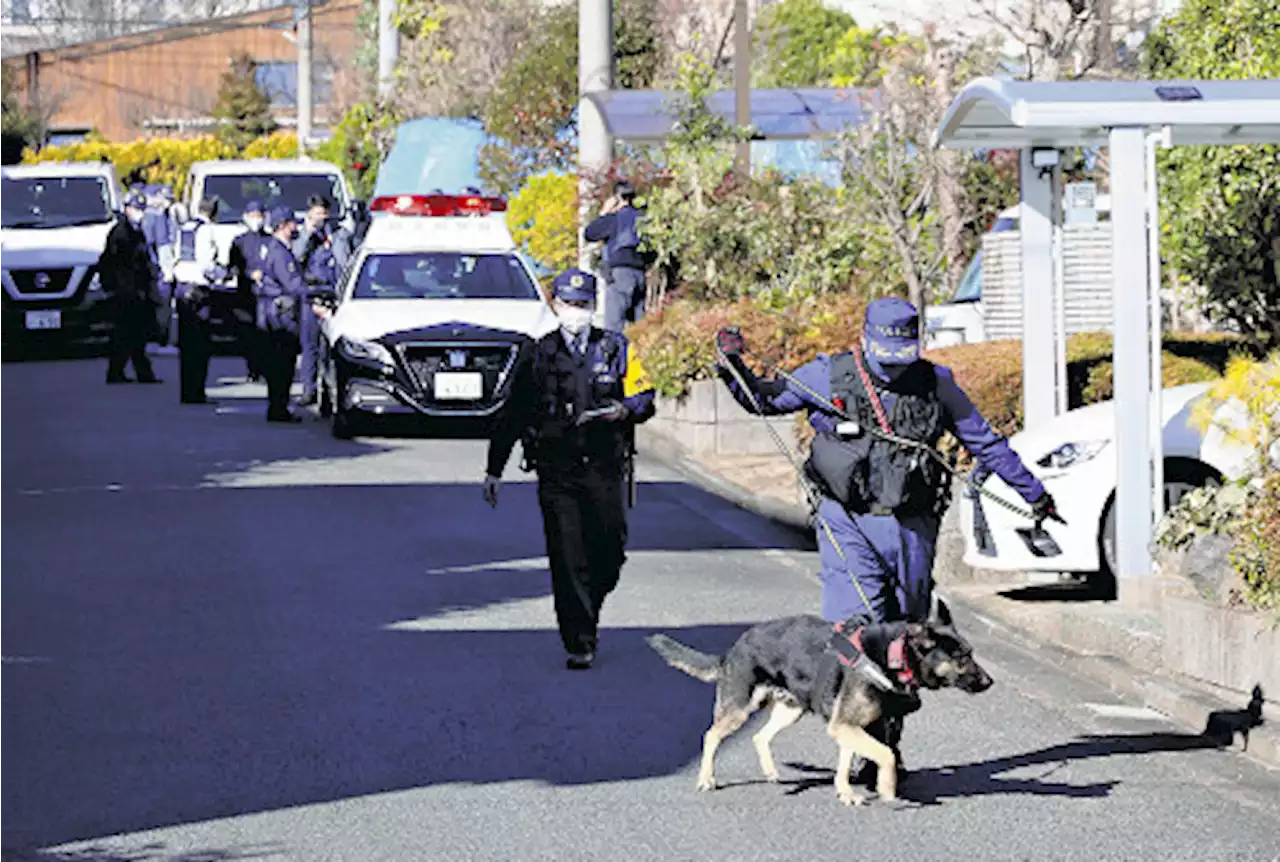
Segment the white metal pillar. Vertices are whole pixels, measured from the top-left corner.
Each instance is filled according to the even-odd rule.
[[[1146,184],[1145,198],[1148,262],[1148,294],[1150,306],[1149,344],[1150,354],[1150,376],[1152,393],[1149,438],[1152,468],[1152,522],[1157,524],[1165,512],[1163,454],[1163,410],[1162,329],[1163,313],[1161,297],[1160,222],[1158,189],[1157,148],[1163,137],[1161,133],[1147,134],[1144,175]]]
[[[1139,127],[1119,127],[1110,130],[1110,174],[1114,326],[1114,348],[1113,353],[1116,436],[1117,487],[1115,503],[1117,579],[1148,577],[1152,572],[1150,544],[1153,532],[1150,441],[1151,371],[1149,317],[1145,179],[1146,131]]]
[[[296,34],[298,52],[297,67],[297,85],[296,89],[297,105],[296,121],[299,156],[305,156],[309,149],[312,135],[313,107],[313,31],[312,0],[299,0],[299,16],[297,21]]]
[[[378,97],[386,101],[392,94],[394,89],[395,71],[399,50],[399,33],[394,20],[398,0],[378,0],[378,19],[379,29],[378,52]]]
[[[1054,185],[1058,170],[1056,166],[1034,167],[1031,148],[1023,148],[1020,157],[1020,179],[1021,201],[1019,224],[1021,252],[1023,336],[1022,340],[1024,427],[1033,428],[1056,416],[1055,382],[1055,338],[1053,237],[1054,233]]]
[[[613,80],[612,0],[579,0],[579,121],[578,126],[579,148],[578,168],[579,200],[579,267],[588,270],[586,248],[581,231],[585,225],[593,184],[612,162],[613,143],[600,112],[584,95],[588,93],[610,90]],[[602,300],[597,307],[604,310]],[[605,299],[606,291],[599,299]]]

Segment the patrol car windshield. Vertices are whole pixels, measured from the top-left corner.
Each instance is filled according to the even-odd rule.
[[[536,287],[514,254],[470,254],[450,252],[369,255],[365,261],[351,296],[356,299],[536,299],[539,295]]]
[[[221,200],[218,217],[219,224],[231,224],[242,220],[244,206],[251,201],[260,201],[267,209],[279,205],[286,205],[300,215],[306,211],[308,198],[315,194],[327,198],[334,204],[329,215],[335,220],[341,217],[345,202],[339,177],[335,174],[293,174],[271,175],[254,174],[250,175],[209,175],[204,178],[202,192],[204,198],[216,196]]]
[[[106,223],[113,218],[110,202],[111,198],[106,180],[99,177],[75,177],[19,178],[5,177],[2,182],[0,200],[3,227],[43,229]]]

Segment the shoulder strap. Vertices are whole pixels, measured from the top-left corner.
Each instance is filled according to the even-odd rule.
[[[857,367],[859,378],[874,410],[877,422],[884,433],[892,435],[894,432],[889,422],[884,408],[865,367],[860,350],[855,350],[852,354]]]

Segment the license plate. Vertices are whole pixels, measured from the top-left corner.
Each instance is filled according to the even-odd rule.
[[[52,330],[61,328],[61,310],[53,310],[29,311],[25,313],[25,325],[27,330]]]
[[[483,375],[478,372],[437,372],[434,376],[434,397],[441,400],[480,400],[483,396]]]

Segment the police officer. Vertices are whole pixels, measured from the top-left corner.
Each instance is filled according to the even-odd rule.
[[[767,416],[807,410],[815,436],[806,470],[824,493],[818,512],[829,526],[845,557],[843,562],[824,530],[819,528],[823,618],[836,623],[863,612],[878,620],[926,621],[931,607],[933,557],[940,519],[949,501],[950,475],[928,455],[869,435],[870,428],[933,446],[945,431],[951,431],[966,449],[1030,503],[1038,516],[1054,513],[1054,501],[999,434],[993,430],[956,383],[950,370],[920,358],[919,315],[911,304],[895,297],[873,301],[867,308],[861,346],[847,353],[819,356],[791,375],[801,384],[756,378],[740,357],[745,347],[741,334],[732,328],[718,332],[717,348],[759,398]],[[720,373],[743,408],[756,412],[753,400],[722,366]],[[846,424],[805,389],[843,408],[858,421]],[[851,579],[856,578],[871,605],[865,608]]]
[[[184,223],[179,230],[179,257],[174,269],[179,320],[178,338],[180,373],[180,402],[186,404],[209,404],[205,389],[211,350],[210,327],[211,308],[211,288],[225,279],[228,271],[218,260],[218,248],[213,228],[221,202],[215,197],[200,200],[195,218]]]
[[[252,381],[263,379],[260,356],[262,349],[260,334],[256,326],[256,298],[253,273],[260,272],[259,257],[266,236],[264,207],[261,201],[252,199],[245,204],[242,215],[242,222],[246,229],[233,240],[229,250],[228,267],[237,289],[238,299],[234,313],[239,324],[239,343],[246,359],[248,378]]]
[[[314,195],[308,199],[308,208],[303,225],[293,245],[293,252],[315,299],[323,301],[333,294],[339,276],[351,257],[350,241],[344,233],[331,231],[329,226],[330,202],[324,196]],[[324,347],[320,319],[312,310],[309,304],[303,309],[300,323],[301,353],[300,374],[302,381],[301,405],[308,406],[317,403],[317,384]]]
[[[263,241],[259,249],[255,294],[257,298],[257,321],[261,336],[263,370],[268,389],[267,421],[272,422],[294,423],[302,421],[289,411],[289,393],[299,348],[299,320],[309,291],[290,248],[297,234],[297,223],[293,212],[288,206],[276,206],[268,214],[267,226],[271,233]]]
[[[743,392],[734,375],[723,364],[719,372],[742,407],[756,413],[756,398],[767,416],[806,410],[815,433],[806,472],[823,493],[817,512],[831,532],[819,525],[817,532],[821,563],[822,617],[834,623],[859,615],[878,621],[925,621],[930,613],[934,552],[941,516],[949,502],[950,476],[934,459],[918,450],[874,436],[867,428],[932,446],[949,430],[983,466],[998,475],[1030,504],[1037,518],[1056,514],[1054,501],[1000,434],[994,431],[956,383],[950,370],[920,358],[919,315],[913,305],[897,297],[875,300],[866,310],[862,343],[847,353],[820,356],[798,369],[787,382],[757,378],[743,362],[744,340],[737,329],[722,329],[717,335],[718,351],[753,391]],[[897,754],[902,730],[901,718],[878,726],[876,731]],[[857,421],[838,417],[828,404],[834,404]]]
[[[600,216],[588,223],[584,231],[585,240],[592,242],[604,242],[603,262],[607,273],[607,290],[605,328],[621,332],[628,321],[635,321],[643,317],[646,294],[644,257],[639,248],[641,243],[638,223],[643,214],[635,205],[636,192],[631,183],[621,179],[614,186],[614,193],[603,205]]]
[[[554,304],[561,328],[523,346],[517,359],[510,398],[495,427],[489,447],[484,499],[496,507],[501,477],[517,437],[522,439],[526,458],[536,469],[558,623],[569,669],[590,669],[597,649],[599,615],[605,599],[616,586],[625,557],[626,526],[624,479],[630,475],[632,429],[652,416],[654,393],[624,335],[590,326],[596,300],[596,279],[572,268],[553,280]]]
[[[156,288],[159,275],[141,227],[147,203],[141,195],[131,192],[123,200],[123,218],[118,218],[108,233],[99,264],[101,284],[110,304],[113,321],[106,383],[132,382],[125,374],[125,366],[131,362],[139,383],[160,383],[146,354],[146,344],[155,324],[157,303]]]

